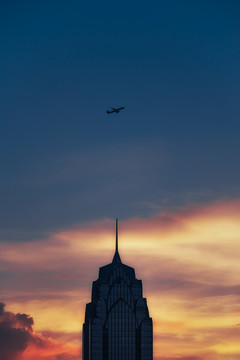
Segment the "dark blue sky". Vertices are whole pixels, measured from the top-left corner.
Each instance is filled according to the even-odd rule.
[[[196,202],[203,202],[240,196],[239,154],[240,108],[239,102],[240,86],[240,4],[236,1],[160,1],[123,1],[116,3],[109,1],[51,1],[45,2],[15,1],[1,4],[0,20],[1,34],[1,80],[0,84],[1,104],[1,127],[0,138],[1,160],[0,217],[1,239],[31,239],[49,231],[70,226],[80,222],[108,217],[130,218],[136,216],[148,216],[157,211]],[[112,106],[126,106],[125,110],[118,115],[106,115],[105,110]]]

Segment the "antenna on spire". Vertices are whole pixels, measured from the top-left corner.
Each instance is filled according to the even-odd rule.
[[[118,219],[116,219],[116,238],[115,253],[113,259],[113,263],[121,263],[121,259],[118,251]]]
[[[116,217],[116,245],[115,252],[118,253],[118,220]]]

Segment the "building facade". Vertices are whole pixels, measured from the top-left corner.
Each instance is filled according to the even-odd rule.
[[[153,360],[153,338],[152,319],[150,318],[146,300],[142,295],[142,281],[136,278],[134,269],[122,263],[118,250],[118,223],[116,219],[116,247],[114,256],[111,264],[104,266],[99,269],[99,277],[92,285],[92,295],[91,302],[86,305],[85,322],[83,325],[83,360]]]

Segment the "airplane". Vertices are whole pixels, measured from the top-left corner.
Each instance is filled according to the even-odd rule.
[[[111,109],[113,109],[111,111],[107,110],[106,113],[109,114],[114,113],[118,114],[121,110],[125,109],[125,107],[115,108],[112,107]]]

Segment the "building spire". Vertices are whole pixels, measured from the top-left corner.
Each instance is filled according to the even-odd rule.
[[[116,263],[121,263],[121,259],[118,251],[118,219],[116,219],[116,238],[115,249],[115,253],[113,259],[113,261],[111,262]]]
[[[116,241],[115,252],[118,253],[118,220],[116,217]]]

